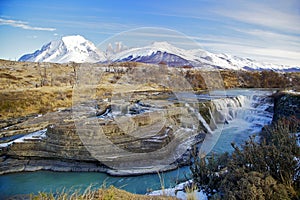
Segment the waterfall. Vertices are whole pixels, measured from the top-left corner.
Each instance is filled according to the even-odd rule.
[[[272,108],[273,104],[267,101],[266,97],[254,95],[247,96],[243,95],[236,95],[238,96],[213,99],[209,102],[211,103],[200,105],[208,108],[208,113],[205,114],[209,116],[210,121],[203,124],[206,128],[206,124],[209,124],[210,129],[214,130],[221,124],[228,124],[232,121],[236,119],[242,119],[250,123],[256,123],[262,125],[266,124],[269,120],[270,117],[272,117],[272,113],[268,111],[271,106]]]
[[[215,134],[216,130],[221,128],[222,130],[224,124],[229,124],[236,120],[241,120],[250,124],[263,126],[269,122],[271,117],[272,117],[272,113],[267,111],[269,107],[271,107],[273,103],[269,103],[264,95],[249,94],[245,95],[229,95],[224,97],[220,96],[207,101],[207,96],[204,103],[199,103],[200,109],[201,111],[201,107],[205,107],[204,111],[200,112],[198,111],[187,103],[185,105],[189,110],[190,112],[194,114],[199,121],[207,131],[207,132],[211,134]]]
[[[208,124],[199,112],[194,109],[196,108],[194,108],[187,103],[185,105],[189,110],[190,111],[195,114],[197,118],[202,124],[204,126],[208,133],[212,134],[212,131],[209,125]]]
[[[212,98],[209,103],[202,104],[208,109],[206,120],[208,117],[210,121],[205,121],[203,125],[205,127],[208,125],[211,129],[211,134],[207,134],[205,139],[201,146],[200,153],[206,155],[212,150],[219,152],[230,151],[231,147],[231,142],[241,143],[241,141],[245,141],[251,135],[260,131],[262,127],[270,123],[272,119],[273,113],[271,112],[273,104],[269,98],[268,98],[266,93],[261,94],[251,93],[246,94],[228,95],[225,97]],[[218,149],[214,149],[215,144]]]
[[[228,123],[237,117],[238,117],[238,114],[241,114],[240,111],[246,109],[248,109],[251,105],[251,97],[248,97],[240,95],[239,96],[226,98],[216,99],[212,100],[211,103],[210,108],[211,112],[210,113],[212,121],[218,123]]]
[[[230,143],[234,142],[238,145],[242,144],[252,134],[259,131],[265,125],[271,122],[272,118],[272,104],[267,97],[271,92],[267,91],[242,89],[238,90],[226,90],[226,96],[211,97],[206,94],[202,99],[200,94],[195,97],[200,100],[199,106],[207,105],[207,112],[202,114],[202,116],[198,115],[199,122],[204,123],[203,127],[210,127],[213,123],[215,128],[211,130],[213,134],[207,134],[203,143],[199,145],[200,150],[207,155],[211,150],[217,153],[233,150]],[[109,179],[108,184],[112,184],[117,187],[121,187],[127,191],[142,194],[146,193],[149,187],[155,190],[161,189],[161,185],[158,181],[157,174],[150,174],[138,176],[113,177],[103,173],[95,172],[76,172],[76,176],[67,172],[56,172],[41,171],[37,172],[15,173],[0,176],[0,183],[7,183],[2,185],[1,196],[10,196],[20,194],[25,191],[30,191],[28,193],[37,193],[42,190],[45,191],[59,191],[63,189],[62,184],[66,190],[71,190],[76,185],[88,187],[92,183],[97,183]],[[164,181],[166,188],[174,184],[174,176],[179,180],[185,179],[186,175],[190,174],[189,167],[181,167],[175,170],[164,173]],[[215,113],[219,113],[224,118],[221,122],[217,122]],[[113,110],[119,111],[123,110],[118,107],[104,113],[113,116]],[[50,181],[51,188],[44,184],[45,179]],[[198,109],[189,109],[192,114]],[[25,185],[24,180],[31,180]],[[211,115],[211,121],[205,121],[204,119],[208,120]],[[107,115],[98,115],[104,118]],[[224,125],[225,118],[228,120]],[[217,106],[219,109],[217,112]]]

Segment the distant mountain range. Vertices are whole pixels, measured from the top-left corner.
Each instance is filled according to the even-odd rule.
[[[109,59],[106,55],[108,54],[100,50],[91,42],[79,35],[67,36],[63,37],[59,40],[53,41],[45,45],[40,49],[31,54],[27,54],[22,56],[18,61],[42,62],[65,63],[71,62],[84,63],[84,62],[95,63],[99,62],[104,63],[108,61],[113,62],[121,62],[130,61],[157,64],[163,63],[173,67],[182,66],[199,67],[208,69],[213,68],[213,69],[254,70],[264,70],[287,71],[300,71],[300,67],[290,67],[292,66],[273,64],[260,62],[247,58],[242,58],[225,54],[214,54],[201,49],[197,49],[187,50],[179,48],[167,42],[155,42],[147,46],[122,50],[121,52],[109,54]]]

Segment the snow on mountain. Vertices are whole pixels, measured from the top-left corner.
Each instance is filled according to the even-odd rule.
[[[238,57],[226,54],[216,54],[200,49],[192,49],[188,50],[177,47],[167,42],[155,42],[149,45],[142,47],[130,48],[130,49],[123,47],[122,43],[117,43],[117,49],[113,49],[111,43],[105,53],[101,51],[91,42],[79,35],[73,36],[66,36],[57,41],[53,41],[45,45],[40,49],[31,54],[27,54],[22,56],[18,61],[47,62],[66,63],[71,61],[79,63],[88,62],[93,63],[97,62],[104,63],[108,61],[113,62],[121,62],[130,61],[155,64],[164,63],[170,66],[188,66],[209,69],[222,69],[245,70],[264,70],[287,71],[300,71],[300,67],[294,67],[283,65],[274,64],[259,62],[251,59]]]
[[[75,35],[73,36],[67,36],[63,37],[59,40],[53,41],[45,45],[40,49],[31,54],[27,54],[22,56],[19,61],[42,62],[49,62],[60,63],[75,62],[79,63],[88,62],[93,63],[106,60],[104,53],[97,49],[95,45],[91,42],[87,40],[83,37],[79,35]]]
[[[158,64],[163,62],[170,66],[183,66],[187,65],[195,67],[207,68],[222,69],[245,70],[264,70],[287,71],[300,71],[300,67],[294,67],[283,65],[266,63],[260,62],[246,58],[242,58],[225,54],[217,54],[211,53],[201,49],[197,49],[187,50],[176,47],[166,42],[155,42],[150,45],[143,47],[135,48],[131,48],[111,56],[110,60],[114,62],[132,61],[139,62]]]
[[[154,42],[154,43],[148,46],[137,48],[132,48],[121,52],[114,55],[113,54],[111,58],[108,58],[112,61],[116,62],[131,61],[149,63],[153,63],[157,64],[161,62],[164,62],[170,66],[192,65],[195,58],[192,54],[191,56],[186,50],[178,48],[166,42]]]

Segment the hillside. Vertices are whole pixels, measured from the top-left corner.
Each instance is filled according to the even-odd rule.
[[[16,62],[12,61],[0,60],[0,89],[0,95],[1,99],[0,108],[0,120],[19,117],[35,114],[40,114],[59,109],[72,106],[72,89],[75,83],[75,75],[80,65],[75,63],[61,64],[49,63]],[[300,81],[300,74],[295,72],[287,73],[278,73],[271,71],[254,72],[250,71],[244,71],[224,70],[219,72],[223,79],[225,88],[290,88],[299,89]],[[97,91],[100,96],[106,92],[108,96],[114,85],[125,72],[135,67],[144,66],[144,64],[134,63],[116,63],[110,66],[97,64],[102,66],[105,72],[101,79],[102,82]],[[187,79],[194,89],[199,91],[207,89],[203,77],[210,72],[201,71],[191,68],[178,68],[186,79]],[[161,90],[161,86],[149,85],[141,89],[148,90]]]

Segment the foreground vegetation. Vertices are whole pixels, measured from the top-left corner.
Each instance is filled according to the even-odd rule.
[[[37,195],[32,195],[31,194],[30,199],[35,200],[91,200],[95,199],[100,200],[170,200],[175,199],[177,198],[166,196],[155,196],[139,195],[130,193],[123,190],[118,189],[112,186],[108,187],[110,188],[103,188],[96,190],[92,190],[89,188],[82,194],[75,192],[70,193],[66,192],[62,192],[54,194],[52,193],[45,193],[41,192]]]
[[[210,194],[212,199],[290,199],[297,199],[300,195],[300,170],[299,166],[300,152],[300,148],[297,144],[297,139],[295,133],[299,131],[300,123],[299,119],[293,118],[281,119],[274,124],[264,129],[261,134],[261,142],[256,142],[253,136],[240,147],[232,144],[234,151],[231,155],[225,154],[202,157],[195,156],[196,161],[192,164],[191,168],[193,175],[193,179],[198,188],[202,189],[208,194]]]

